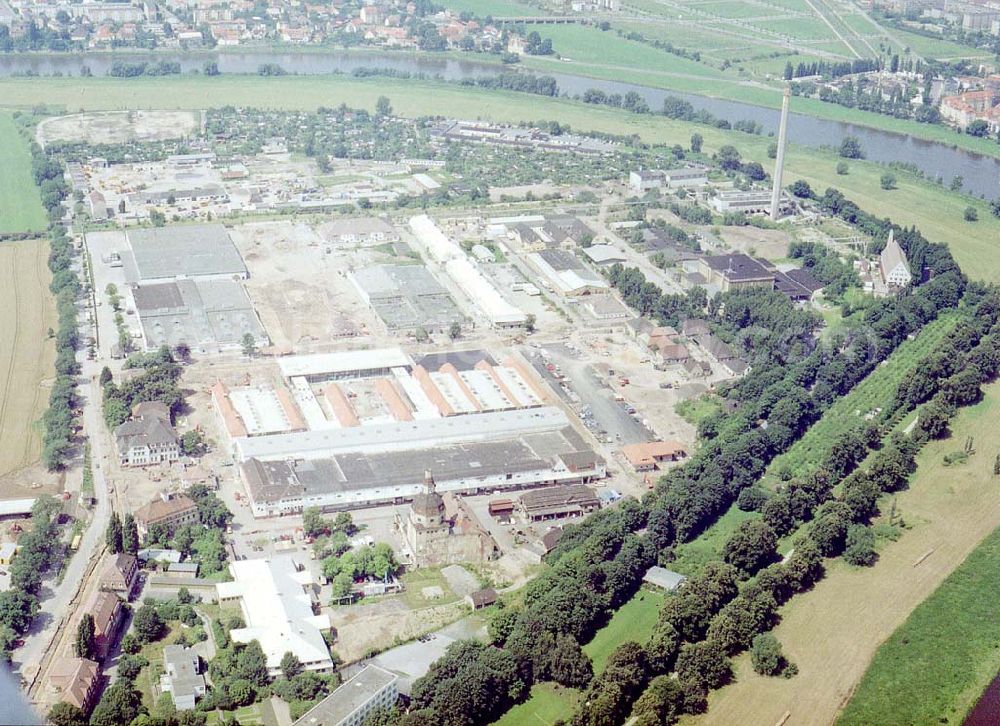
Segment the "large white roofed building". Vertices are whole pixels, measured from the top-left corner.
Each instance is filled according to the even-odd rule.
[[[322,631],[330,629],[329,617],[314,613],[314,603],[318,604],[315,583],[308,571],[301,570],[289,554],[271,558],[230,562],[229,570],[235,580],[216,584],[219,603],[238,602],[247,626],[229,631],[233,641],[244,643],[257,640],[265,653],[270,674],[275,677],[281,673],[280,662],[286,652],[292,652],[307,670],[323,672],[332,671],[334,666]]]

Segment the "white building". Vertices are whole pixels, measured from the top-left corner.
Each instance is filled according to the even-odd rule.
[[[629,173],[629,186],[634,192],[641,193],[663,187],[665,181],[663,172],[658,170],[648,170],[640,169]]]
[[[879,268],[883,283],[888,288],[903,288],[911,283],[912,277],[907,258],[899,243],[895,241],[893,232],[891,230],[889,237],[879,259]]]
[[[345,682],[328,696],[298,719],[293,726],[360,726],[375,709],[390,709],[398,700],[398,676],[376,665],[367,665],[354,676]]]
[[[526,314],[503,297],[496,288],[472,263],[459,245],[447,237],[427,215],[419,215],[410,219],[410,227],[420,245],[433,261],[443,266],[446,272],[468,298],[479,307],[483,314],[492,326],[498,328],[524,327],[528,319]]]
[[[329,618],[318,614],[318,588],[311,575],[299,567],[290,555],[279,555],[269,559],[260,559],[231,562],[228,569],[235,580],[216,584],[219,603],[239,603],[246,627],[230,630],[230,636],[234,641],[245,643],[255,640],[259,642],[266,656],[268,669],[271,676],[281,675],[280,663],[285,653],[292,652],[307,670],[321,672],[333,671],[334,665],[322,632],[330,628]]]

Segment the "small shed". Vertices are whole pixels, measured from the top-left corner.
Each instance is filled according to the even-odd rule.
[[[474,610],[478,610],[494,604],[497,600],[498,596],[494,588],[489,587],[473,592],[466,596],[465,600]]]
[[[197,562],[181,562],[177,563],[170,563],[167,568],[168,574],[189,577],[197,577],[199,566]]]
[[[659,566],[652,566],[647,571],[643,577],[643,582],[659,587],[669,592],[676,591],[687,578],[683,575]]]

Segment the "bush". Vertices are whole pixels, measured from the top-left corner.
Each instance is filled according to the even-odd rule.
[[[886,172],[881,175],[880,181],[880,185],[883,190],[892,190],[896,188],[897,179],[892,173]]]
[[[751,661],[755,672],[761,675],[773,676],[779,673],[784,665],[784,660],[781,645],[772,633],[762,633],[754,638],[750,651]]]
[[[858,566],[870,566],[875,563],[877,556],[874,545],[875,539],[874,533],[870,527],[862,525],[852,525],[848,529],[844,554],[844,558],[848,563]]]
[[[836,173],[839,175],[847,175],[849,172],[849,165],[844,161],[839,161],[836,166]]]
[[[970,206],[965,208],[963,216],[964,220],[970,222],[974,222],[978,220],[978,213],[975,208]]]

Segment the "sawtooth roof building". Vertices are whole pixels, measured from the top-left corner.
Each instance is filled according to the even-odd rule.
[[[260,348],[269,345],[269,340],[242,284],[231,279],[179,279],[174,281],[132,285],[131,292],[140,321],[144,345],[147,350],[154,350],[164,345],[174,348],[183,343],[202,353],[240,347],[244,336],[249,333]]]
[[[606,476],[605,462],[590,449],[559,410],[546,408],[529,410],[543,415],[534,421],[516,415],[527,411],[503,412],[417,422],[409,428],[408,437],[394,436],[381,426],[334,432],[329,441],[307,451],[282,450],[258,451],[261,456],[244,456],[239,467],[254,517],[266,517],[298,512],[311,505],[334,510],[406,501],[421,493],[426,472],[431,471],[440,492],[474,493],[564,483],[589,482]],[[351,434],[368,429],[375,429],[356,442],[342,441]],[[259,437],[246,442],[262,441]]]

